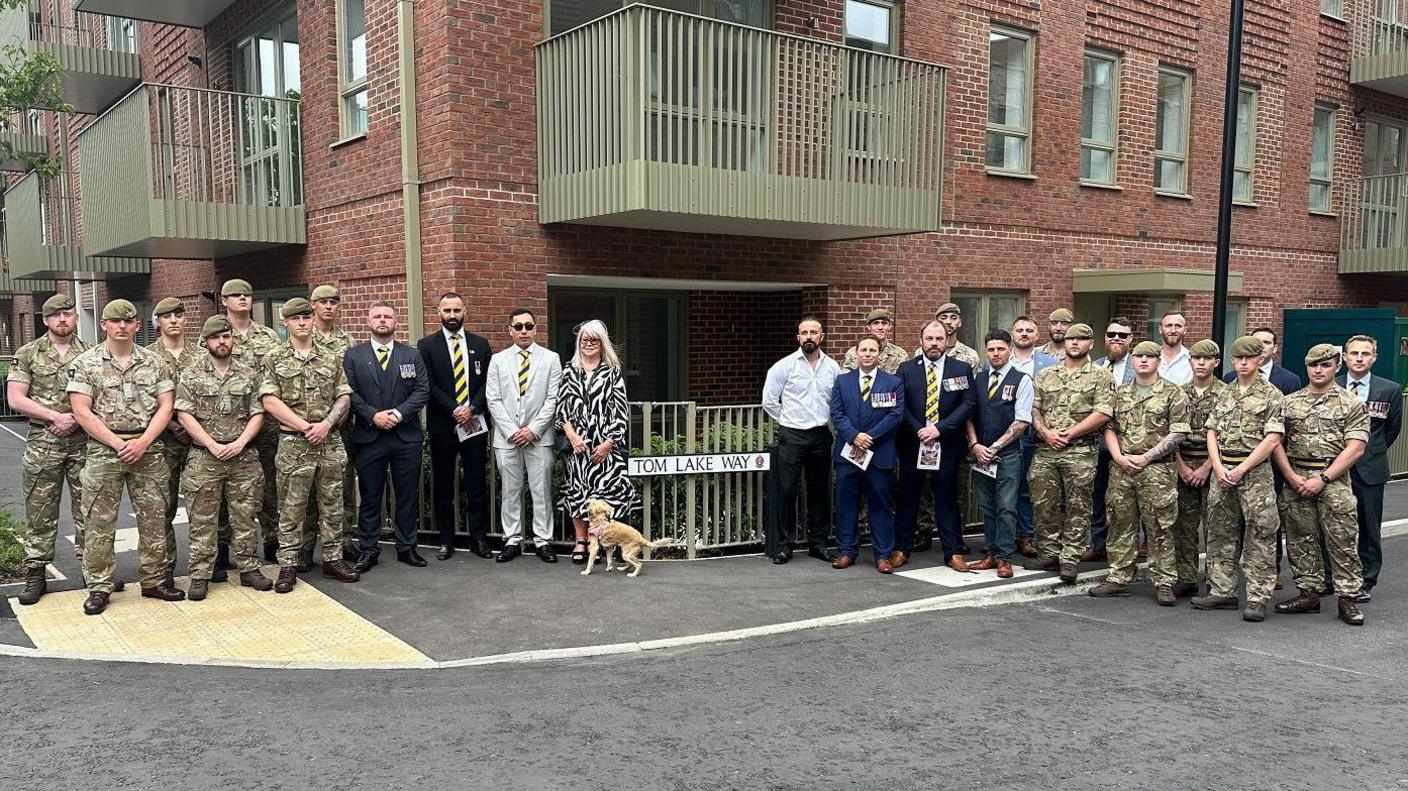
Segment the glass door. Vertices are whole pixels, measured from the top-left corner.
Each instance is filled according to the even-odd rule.
[[[242,196],[245,202],[255,205],[290,206],[302,204],[301,146],[291,145],[300,133],[299,100],[301,93],[301,74],[296,13],[291,8],[275,22],[263,26],[254,34],[240,41],[235,48],[235,88],[240,93],[293,101],[271,101],[251,97],[240,100],[239,115]]]
[[[1362,222],[1363,248],[1368,249],[1379,249],[1401,246],[1404,237],[1402,225],[1405,215],[1405,188],[1403,168],[1408,135],[1403,124],[1376,118],[1365,123],[1362,171],[1363,175]]]

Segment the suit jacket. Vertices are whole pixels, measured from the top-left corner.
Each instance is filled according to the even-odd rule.
[[[1292,394],[1302,388],[1302,381],[1298,375],[1273,362],[1268,379],[1269,383],[1284,395]],[[1233,383],[1237,376],[1235,369],[1225,374],[1223,378],[1224,383]]]
[[[426,430],[433,435],[451,433],[456,425],[452,413],[458,406],[454,394],[454,377],[451,353],[443,332],[437,331],[417,341],[417,348],[429,373],[429,400],[426,411]],[[467,355],[465,362],[470,405],[474,413],[488,419],[485,389],[491,353],[487,340],[478,335],[462,330]]]
[[[1368,401],[1370,416],[1370,436],[1365,452],[1351,470],[1354,482],[1361,485],[1376,486],[1385,484],[1389,479],[1388,451],[1401,431],[1403,401],[1401,388],[1392,380],[1371,374]],[[1347,374],[1342,372],[1335,380],[1342,387],[1347,387]]]
[[[971,365],[946,356],[943,361],[939,406],[940,419],[936,426],[940,433],[940,443],[945,451],[966,449],[966,434],[965,425],[976,407],[977,398]],[[898,452],[915,455],[919,444],[916,433],[927,424],[924,413],[927,393],[927,384],[924,365],[927,361],[921,357],[906,361],[897,372],[903,383],[904,397],[904,425],[897,438]]]
[[[1132,362],[1127,355],[1123,379],[1115,383],[1117,387],[1134,381],[1135,377],[1135,370]],[[1111,367],[1112,364],[1108,357],[1101,357],[1095,361],[1095,365],[1101,367]]]
[[[863,403],[860,398],[860,370],[846,372],[838,377],[832,390],[830,405],[831,419],[836,431],[832,460],[838,464],[851,464],[842,457],[842,448],[860,433],[867,433],[873,438],[871,467],[878,469],[893,469],[896,465],[895,431],[902,425],[904,408],[904,394],[901,379],[876,367],[871,387],[871,398]],[[872,405],[878,400],[885,401],[887,395],[894,405],[878,408]]]
[[[371,343],[367,342],[348,349],[343,358],[344,373],[352,389],[351,403],[354,419],[351,436],[354,443],[367,444],[389,434],[407,443],[418,443],[422,441],[419,413],[428,400],[429,380],[426,368],[418,352],[407,344],[393,343],[387,369],[382,371]],[[387,409],[396,409],[402,416],[401,422],[388,432],[376,427],[373,421],[374,414]]]
[[[490,361],[486,384],[486,401],[493,425],[493,447],[507,449],[515,447],[508,438],[520,428],[528,426],[538,438],[534,445],[551,446],[554,438],[554,421],[563,367],[558,354],[534,343],[529,348],[531,355],[527,392],[520,398],[518,387],[519,348],[515,345],[494,354]]]

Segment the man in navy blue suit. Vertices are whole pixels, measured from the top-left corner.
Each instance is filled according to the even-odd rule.
[[[1258,339],[1263,346],[1263,356],[1260,368],[1260,375],[1284,395],[1289,395],[1301,389],[1302,381],[1298,375],[1274,362],[1278,348],[1278,338],[1274,330],[1268,327],[1258,327],[1249,334]],[[1237,379],[1236,371],[1229,371],[1223,378],[1224,383],[1231,383]]]
[[[937,530],[947,564],[956,571],[967,571],[967,565],[962,550],[962,529],[957,498],[957,478],[966,453],[966,424],[976,405],[976,392],[972,386],[973,370],[967,363],[945,355],[948,330],[937,319],[923,326],[921,338],[921,355],[902,364],[897,372],[904,386],[904,425],[898,433],[896,445],[900,470],[900,497],[896,519],[896,547],[905,561],[914,547],[914,530],[919,508],[921,489],[927,474],[933,493]],[[939,469],[935,471],[918,468],[919,448],[939,448]]]
[[[880,346],[877,338],[867,337],[858,342],[856,349],[858,369],[838,376],[831,393],[830,404],[831,420],[836,430],[833,454],[836,477],[835,532],[840,550],[832,566],[842,570],[853,565],[858,557],[859,498],[863,492],[867,500],[872,547],[878,571],[887,574],[892,572],[901,555],[894,547],[892,504],[889,492],[896,460],[894,436],[903,419],[904,396],[900,379],[878,368]],[[873,453],[863,470],[846,457],[847,446],[857,460]]]

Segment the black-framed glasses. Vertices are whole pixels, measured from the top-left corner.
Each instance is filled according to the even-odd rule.
[[[1128,339],[1132,336],[1132,332],[1119,332],[1107,331],[1105,335],[1106,339]]]
[[[530,322],[525,323],[514,323],[510,325],[513,330],[518,331],[529,331],[534,330],[536,325]]]

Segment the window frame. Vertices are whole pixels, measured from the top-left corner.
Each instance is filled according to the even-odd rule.
[[[1249,206],[1256,206],[1256,142],[1258,128],[1259,100],[1259,89],[1254,85],[1242,84],[1238,90],[1238,106],[1236,116],[1239,136],[1241,124],[1241,98],[1244,94],[1250,96],[1250,119],[1247,125],[1248,133],[1246,148],[1248,163],[1244,166],[1234,157],[1234,172],[1232,201],[1234,205]],[[1241,197],[1236,194],[1236,173],[1246,173],[1247,193],[1245,197]]]
[[[336,56],[338,76],[339,142],[360,138],[368,133],[371,121],[369,79],[371,71],[369,62],[365,74],[358,80],[348,80],[351,65],[347,53],[350,42],[347,36],[347,0],[335,0],[336,29]],[[367,109],[365,126],[353,127],[354,113],[351,108],[359,94],[366,96]],[[363,0],[363,37],[367,37],[366,12],[366,2]]]
[[[870,52],[880,54],[897,55],[901,54],[899,31],[899,5],[895,0],[843,0],[842,39],[844,45]],[[847,43],[850,38],[847,34],[847,25],[849,18],[849,12],[851,4],[865,5],[883,9],[887,14],[889,39],[888,48],[883,50],[874,48],[860,47]]]
[[[988,26],[989,38],[989,57],[987,69],[988,86],[984,104],[990,109],[991,105],[993,65],[991,51],[992,34],[998,33],[1024,42],[1025,70],[1023,105],[1023,116],[1026,123],[1024,128],[991,123],[990,117],[985,117],[985,140],[984,161],[986,171],[989,175],[1027,177],[1033,176],[1032,160],[1033,136],[1033,83],[1036,33],[999,23],[992,23]],[[1019,168],[1009,168],[989,164],[987,160],[990,149],[990,137],[995,134],[1005,137],[1019,137],[1024,141],[1022,162]]]
[[[970,336],[970,346],[979,352],[980,362],[983,358],[983,338],[991,328],[998,328],[1010,331],[1010,325],[990,325],[993,314],[992,303],[994,299],[1015,299],[1017,306],[1013,318],[1026,314],[1029,293],[1024,290],[974,290],[954,289],[948,299],[956,304],[966,300],[976,301],[978,307],[976,315],[964,314],[964,324],[959,333],[961,338],[965,333]]]
[[[1319,5],[1319,14],[1339,21],[1344,21],[1344,15],[1343,0],[1320,0]]]
[[[1120,91],[1122,58],[1118,53],[1097,48],[1088,48],[1084,50],[1083,66],[1088,59],[1103,60],[1112,66],[1110,90],[1111,99],[1110,111],[1110,141],[1107,142],[1081,136],[1081,168],[1083,172],[1084,154],[1086,149],[1105,151],[1110,155],[1110,176],[1108,181],[1089,177],[1082,172],[1080,179],[1082,184],[1106,187],[1118,185]],[[1082,95],[1082,121],[1085,112],[1084,97]]]
[[[140,53],[139,23],[135,19],[110,15],[105,17],[104,32],[108,50],[115,52],[133,54]]]
[[[1189,174],[1190,166],[1190,155],[1189,146],[1190,134],[1193,72],[1189,70],[1161,64],[1156,71],[1155,96],[1155,131],[1157,136],[1159,106],[1158,91],[1158,84],[1165,74],[1181,78],[1182,114],[1179,135],[1182,150],[1177,152],[1157,147],[1160,141],[1155,139],[1153,179],[1154,193],[1161,195],[1180,197],[1187,197],[1191,195]],[[1178,162],[1181,166],[1181,189],[1175,190],[1159,184],[1160,167],[1161,161]]]
[[[1335,138],[1339,112],[1338,106],[1327,102],[1315,102],[1312,111],[1312,125],[1307,202],[1310,214],[1334,216],[1334,194]],[[1314,145],[1316,120],[1322,113],[1328,113],[1328,127],[1326,132],[1329,147],[1326,156],[1326,176],[1315,176]],[[1323,185],[1327,194],[1324,207],[1316,207],[1312,201],[1313,189],[1314,185]]]

